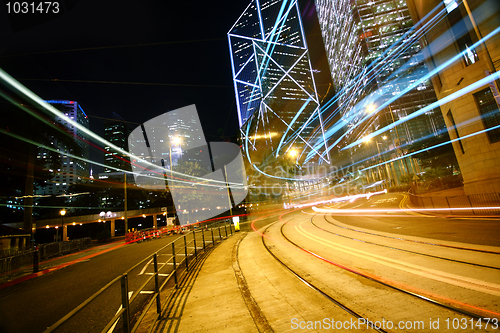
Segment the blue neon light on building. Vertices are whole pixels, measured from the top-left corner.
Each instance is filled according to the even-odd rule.
[[[298,150],[297,162],[301,162],[311,151],[324,163],[329,163],[328,154],[321,154],[328,149],[325,141],[322,119],[319,113],[319,102],[297,0],[253,0],[248,6],[228,33],[228,38],[240,129],[244,138],[243,146],[250,160],[264,163],[285,154],[291,149]],[[322,139],[324,144],[319,147],[313,144]]]

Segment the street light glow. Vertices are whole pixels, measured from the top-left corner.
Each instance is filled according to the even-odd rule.
[[[376,110],[376,106],[373,104],[371,104],[367,106],[366,111],[367,113],[371,113]]]
[[[289,151],[289,155],[292,157],[296,157],[298,155],[298,151],[296,149],[292,149]]]
[[[176,137],[173,137],[171,141],[172,143],[172,144],[176,145],[180,145],[182,141],[180,137],[178,136],[174,136]]]
[[[60,212],[61,217],[62,216],[65,216],[66,212],[65,208],[64,210],[63,208]]]

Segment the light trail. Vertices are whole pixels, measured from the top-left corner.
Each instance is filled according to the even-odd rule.
[[[139,160],[140,162],[153,167],[158,170],[162,170],[166,174],[167,169],[151,163],[143,159],[128,152],[106,140],[64,114],[46,102],[17,81],[5,72],[4,70],[0,69],[0,79],[33,101],[43,109],[64,120],[69,124],[73,126],[98,142],[110,147],[116,151],[133,159]],[[222,181],[189,175],[184,174],[173,170],[168,171],[179,176],[189,177],[193,179],[201,180],[201,184],[205,186],[226,186],[226,181]],[[243,186],[245,184],[227,182],[228,185]],[[207,181],[215,183],[219,183],[222,185],[211,185],[206,183]],[[29,113],[33,116],[38,117],[27,109],[23,108],[23,110]],[[38,118],[40,119],[45,122],[45,119]]]
[[[13,133],[1,130],[0,133],[7,135],[22,141],[33,145],[56,153],[61,154],[61,151],[56,149],[31,140],[20,136]],[[69,157],[85,162],[90,163],[94,165],[105,167],[112,169],[116,171],[123,172],[129,174],[135,174],[131,171],[130,171],[110,166],[88,159],[69,153],[65,152],[64,154]],[[196,182],[179,180],[178,178],[174,179],[172,176],[169,181],[176,183],[189,184],[187,185],[199,184],[205,186],[215,187],[219,187],[222,185],[200,183]],[[163,174],[157,173],[161,176],[156,177],[151,175],[143,175],[141,176],[146,177],[161,180],[166,180]],[[233,187],[238,188],[237,185]],[[242,186],[242,184],[238,184]]]
[[[60,206],[55,206],[35,205],[31,205],[11,204],[6,204],[0,203],[0,206],[7,207],[24,208],[28,207],[49,209],[68,209],[68,205]],[[105,209],[101,207],[91,207],[87,206],[77,207],[72,206],[71,209]]]
[[[349,111],[349,116],[342,119],[324,133],[327,140],[345,128],[345,124],[353,121],[359,115],[365,113],[365,106],[382,96],[381,91],[386,93],[390,90],[389,86],[405,86],[406,88],[396,94],[390,99],[377,107],[373,113],[366,115],[353,126],[345,132],[329,147],[322,153],[323,157],[350,133],[364,122],[372,117],[403,95],[426,81],[432,76],[462,58],[467,50],[456,55],[440,66],[429,72],[414,83],[400,79],[390,81],[378,91],[358,103],[353,111]],[[384,52],[383,57],[378,58],[363,75],[375,75],[386,67],[390,59],[404,51],[446,16],[446,10],[438,7],[429,12],[422,20],[416,24]],[[469,86],[451,96],[430,105],[371,134],[367,138],[371,138],[440,106],[440,105],[471,91],[498,78],[498,74],[494,74]],[[435,41],[419,52],[420,56],[425,49],[441,50],[453,42],[450,38],[444,43],[442,38]],[[350,88],[346,87],[322,107],[321,113],[325,112],[333,103],[341,98],[343,92]],[[391,74],[390,79],[400,74],[412,67],[413,58]],[[500,28],[499,27],[469,48],[474,49],[498,33]],[[282,177],[271,175],[259,169],[254,163],[254,168],[264,175],[273,178],[297,181],[302,180],[294,177]],[[341,149],[347,149],[361,143],[361,138]],[[314,157],[315,153],[312,149],[305,159],[304,163]],[[484,13],[486,3],[476,10]],[[312,146],[319,148],[321,144],[321,139]],[[442,146],[441,144],[418,152],[421,152]],[[251,160],[248,154],[248,144],[246,144],[247,157]],[[341,111],[337,109],[332,113],[337,114]],[[491,13],[487,12],[485,16],[485,20]],[[426,18],[430,18],[428,22],[425,22]],[[454,142],[451,140],[444,144]],[[385,162],[376,166],[388,163],[389,162]],[[435,11],[436,15],[432,16]],[[419,25],[418,29],[414,28]]]
[[[434,25],[444,18],[443,14],[447,12],[444,8],[435,16],[430,18],[430,20],[421,26],[418,30],[414,31],[416,26],[422,23],[436,11],[441,6],[437,6],[416,24],[404,34],[394,43],[373,63],[368,66],[366,70],[362,72],[350,82],[356,85],[361,82],[363,77],[370,76],[374,78],[390,64],[392,60],[406,50],[422,35],[431,28],[429,25]],[[330,128],[326,137],[329,138],[334,135],[339,131],[344,128],[345,123],[349,123],[356,122],[356,117],[363,114],[365,106],[375,103],[377,92],[371,94],[358,103],[353,110],[348,111],[341,120],[337,122],[334,128]],[[323,107],[321,112],[325,112],[329,108],[336,102],[341,99],[343,95],[347,94],[349,98],[357,98],[352,94],[347,93],[353,88],[349,86],[345,86]],[[413,66],[412,59],[400,68],[393,72],[389,78],[393,77],[398,74],[402,74],[409,67]],[[357,126],[351,128],[334,143],[329,147],[328,152],[351,131]],[[334,113],[336,116],[343,108],[340,106]],[[395,83],[391,82],[379,90],[381,90],[390,85],[392,86]],[[306,162],[314,156],[309,154],[305,162]],[[320,146],[321,142],[317,141],[315,146]],[[364,85],[358,89],[365,89]],[[350,103],[346,103],[347,108]],[[410,35],[413,31],[414,35]],[[418,54],[422,54],[421,50]],[[359,125],[362,121],[357,124]]]
[[[489,210],[500,210],[500,206],[482,207],[470,207],[462,208],[464,207],[436,208],[422,208],[400,209],[331,209],[319,208],[315,206],[311,208],[316,212],[320,213],[333,214],[347,214],[370,213],[398,212],[404,211],[419,212],[435,212],[450,211],[454,211]]]
[[[325,204],[332,203],[348,201],[353,202],[357,199],[362,198],[370,199],[370,197],[375,195],[382,194],[386,194],[388,190],[383,190],[383,191],[361,194],[349,196],[335,198],[327,200],[320,201],[299,205],[287,205],[285,202],[284,207],[285,209],[294,208],[300,209],[301,208],[313,206],[321,204]],[[314,206],[313,209],[315,208]]]
[[[370,139],[391,129],[407,121],[434,109],[479,88],[492,82],[500,77],[500,73],[496,72],[489,75],[484,78],[477,81],[433,103],[398,120],[393,123],[386,126],[367,135],[363,139],[359,139],[343,148],[342,150],[348,149],[363,142],[364,139]],[[422,83],[462,58],[466,53],[468,51],[463,51],[428,73],[419,80],[409,86],[403,91],[378,107],[375,113],[389,105],[410,90],[416,88],[418,84]],[[498,27],[485,37],[471,46],[472,50],[500,32],[500,27]],[[364,117],[362,121],[368,119],[371,115]]]
[[[437,144],[433,146],[410,153],[406,154],[406,155],[395,158],[385,162],[381,163],[362,169],[360,170],[362,171],[374,168],[378,166],[386,164],[395,161],[414,155],[442,146],[471,137],[477,135],[493,130],[500,128],[500,125],[496,125],[498,126],[491,127],[487,129],[476,132],[463,136],[459,138],[453,139],[443,143]]]
[[[339,121],[326,134],[327,139],[331,137],[343,129],[346,123],[351,123],[355,122],[355,125],[350,128],[345,132],[330,146],[329,151],[347,136],[351,132],[361,124],[379,112],[411,90],[417,87],[429,79],[438,72],[449,66],[463,57],[467,51],[463,51],[440,66],[436,68],[415,82],[410,84],[402,84],[407,87],[396,94],[387,101],[377,107],[375,111],[368,115],[366,115],[359,121],[354,120],[359,114],[363,115],[367,104],[376,102],[377,95],[382,96],[387,95],[392,90],[391,86],[400,86],[404,79],[402,80],[391,81],[369,96],[358,103],[353,110],[349,111],[347,117],[345,116]],[[433,108],[428,108],[424,111],[420,110],[418,114],[413,113],[405,118],[400,119],[398,124],[392,124],[378,131],[377,134],[372,133],[371,137],[375,136],[417,116],[437,107],[435,103]],[[434,41],[424,49],[431,49],[435,52],[438,52],[454,41],[448,39],[445,43],[441,38]],[[499,32],[500,28],[497,28],[481,40],[471,46],[471,50],[475,48],[485,41],[491,38]],[[412,59],[392,74],[391,77],[400,74],[412,66]],[[427,26],[429,22],[421,28],[415,33],[424,33],[433,26]],[[342,149],[348,149],[360,143],[363,139],[360,139]],[[484,13],[487,3],[478,8],[476,11]],[[442,19],[443,10],[435,16],[440,16],[439,20]],[[484,16],[487,17],[492,14],[488,10]],[[379,61],[387,63],[385,59]],[[308,156],[307,161],[313,156]],[[425,28],[425,31],[418,31]],[[433,21],[433,25],[437,23]],[[419,54],[423,53],[420,50]],[[323,154],[327,153],[326,150]]]

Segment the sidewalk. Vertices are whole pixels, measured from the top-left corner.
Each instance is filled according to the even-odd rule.
[[[163,311],[162,318],[155,326],[154,332],[258,332],[240,291],[233,267],[232,254],[234,246],[247,234],[243,232],[239,232],[220,243],[207,258],[201,267],[197,270],[179,290],[178,295],[170,308]]]
[[[256,332],[265,333],[293,331],[292,319],[296,318],[318,321],[327,318],[336,318],[340,320],[349,320],[353,317],[341,308],[335,306],[325,297],[306,285],[291,273],[269,254],[262,244],[261,234],[252,231],[246,232],[240,231],[222,242],[211,252],[199,269],[188,278],[188,282],[180,287],[167,308],[163,309],[159,319],[151,331],[155,333],[228,332]],[[302,258],[297,258],[302,265],[310,265],[311,261],[308,254],[301,253]],[[149,325],[143,323],[139,331],[144,332],[149,331]]]

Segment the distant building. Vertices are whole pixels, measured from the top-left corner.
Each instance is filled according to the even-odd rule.
[[[131,131],[130,127],[124,119],[114,112],[113,113],[113,118],[104,120],[104,139],[124,150],[128,152],[128,137]],[[121,170],[131,171],[130,161],[128,156],[120,153],[108,146],[105,146],[104,163],[107,167],[103,168],[105,173],[114,172]]]
[[[478,84],[478,80],[486,80],[490,73],[497,73],[500,68],[500,3],[495,0],[466,0],[462,1],[450,0],[407,0],[414,22],[425,18],[425,23],[434,19],[433,27],[420,40],[427,53],[426,63],[429,68],[439,70],[431,79],[439,99],[455,97],[440,106],[450,137],[456,140],[453,145],[464,181],[465,194],[474,194],[500,192],[500,143],[499,80]],[[444,66],[449,59],[454,59],[450,66]],[[478,42],[482,37],[489,37],[484,43]],[[433,13],[427,18],[428,13]]]
[[[174,166],[183,154],[194,147],[193,143],[205,139],[200,122],[197,116],[189,117],[183,116],[181,109],[169,111],[147,122],[155,123],[153,127],[146,125],[142,131],[132,133],[129,139],[129,145],[139,147],[146,146],[146,139],[148,150],[135,150],[133,151],[141,151],[138,157],[142,158],[156,165],[161,166],[162,160],[166,168],[170,169],[170,160]],[[144,132],[148,131],[147,140]],[[131,152],[134,150],[129,146]],[[159,156],[156,152],[161,152]],[[169,149],[164,148],[169,146]]]
[[[45,181],[45,185],[35,189],[36,195],[60,195],[66,193],[71,185],[89,178],[89,164],[87,161],[89,157],[89,145],[87,135],[80,130],[75,126],[70,124],[63,118],[57,118],[56,121],[64,126],[65,131],[71,136],[79,148],[78,152],[74,149],[65,145],[59,138],[53,138],[52,145],[60,152],[58,158],[62,162],[57,170],[50,170],[56,175],[50,180]],[[76,101],[62,100],[48,100],[47,102],[73,120],[87,128],[89,127],[89,122],[88,117]],[[52,162],[52,159],[56,157],[53,152],[42,149],[41,148],[36,158],[46,160],[48,165]],[[70,154],[76,155],[76,152],[81,159],[70,156]]]
[[[149,120],[132,131],[129,137],[129,151],[139,158],[132,161],[134,168],[136,185],[151,188],[157,188],[161,190],[165,188],[165,180],[164,178],[165,170],[176,169],[180,160],[187,162],[198,162],[208,173],[212,169],[207,147],[200,147],[200,142],[206,142],[199,119],[198,114],[190,112],[191,107],[186,107],[166,112],[154,118]],[[151,168],[151,164],[157,165],[158,169]],[[140,162],[145,160],[147,163]]]

